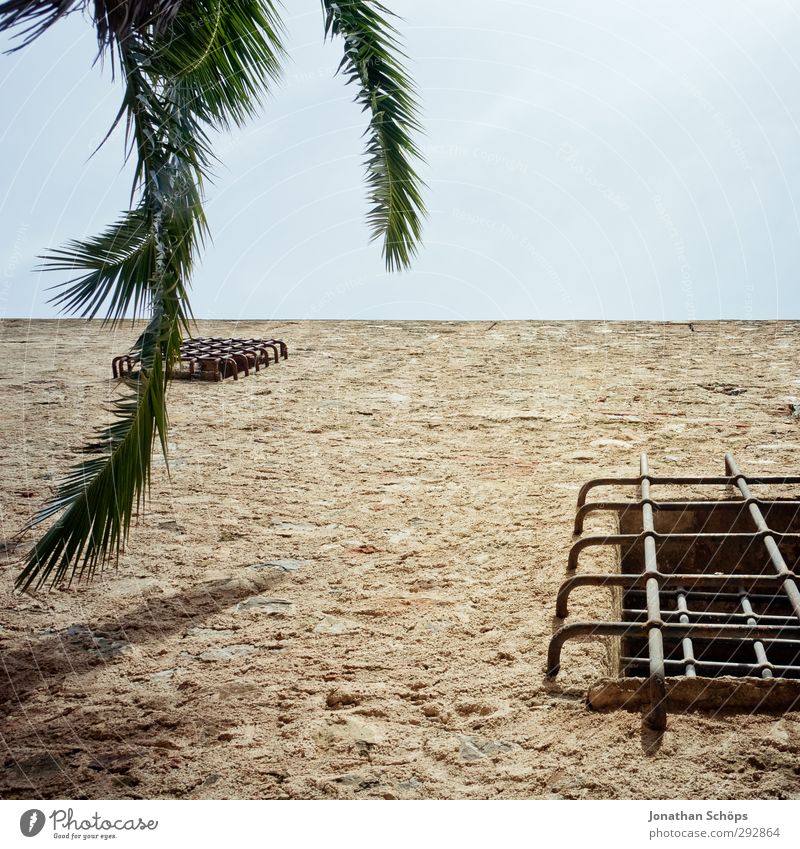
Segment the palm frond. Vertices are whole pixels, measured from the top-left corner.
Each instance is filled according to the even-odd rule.
[[[182,333],[188,325],[188,297],[184,282],[191,274],[193,255],[205,227],[195,173],[199,160],[194,137],[180,134],[193,131],[194,126],[180,118],[189,112],[175,88],[143,86],[143,72],[137,58],[123,49],[121,55],[129,86],[136,87],[137,97],[130,99],[130,120],[138,158],[136,170],[142,190],[142,203],[113,227],[89,243],[75,243],[53,260],[73,267],[76,260],[91,270],[64,293],[75,307],[96,310],[115,283],[111,307],[113,316],[129,302],[147,296],[152,318],[130,352],[139,367],[126,382],[126,394],[111,407],[114,420],[85,447],[82,459],[59,486],[55,497],[30,520],[24,531],[56,516],[55,521],[29,552],[25,567],[15,582],[18,589],[38,588],[46,582],[93,576],[97,567],[119,552],[128,535],[134,512],[143,506],[156,433],[166,456],[168,422],[166,408],[167,373],[178,357]],[[154,115],[169,118],[164,124],[154,127],[149,123]]]
[[[175,19],[166,38],[161,40],[150,61],[150,69],[161,78],[171,80],[172,84],[183,88],[182,99],[189,104],[197,120],[222,128],[240,124],[253,115],[262,103],[270,84],[279,78],[285,51],[282,43],[283,27],[271,0],[239,0],[231,4],[220,0],[193,0]]]
[[[94,8],[94,20],[101,46],[123,41],[133,33],[140,34],[149,29],[157,35],[166,32],[184,4],[193,0],[93,0]]]
[[[145,503],[156,436],[167,457],[167,382],[191,316],[187,288],[196,255],[208,234],[203,208],[203,188],[214,162],[209,133],[244,121],[256,111],[279,72],[284,55],[281,27],[273,0],[93,0],[93,16],[101,48],[112,47],[112,57],[118,57],[126,90],[115,124],[125,123],[127,156],[135,158],[131,209],[96,238],[73,242],[43,257],[47,269],[79,273],[61,285],[55,300],[65,311],[93,318],[105,307],[105,319],[115,322],[148,306],[151,318],[129,353],[137,364],[111,408],[112,421],[96,433],[51,500],[27,524],[25,530],[53,522],[31,550],[16,584],[21,590],[92,575],[124,546],[135,513]],[[402,66],[402,55],[385,7],[370,0],[323,0],[326,36],[342,36],[346,50],[339,70],[360,89],[356,98],[370,114],[366,166],[372,208],[368,214],[374,238],[383,237],[385,258],[389,269],[405,267],[416,250],[424,208],[415,162],[421,159],[412,137],[419,130],[413,88]],[[90,0],[0,2],[0,31],[22,26],[26,44],[66,14],[88,7]]]
[[[22,42],[16,49],[21,49],[37,38],[60,19],[85,6],[85,0],[8,0],[0,4],[0,32],[20,27],[18,36],[22,38]]]
[[[142,205],[128,212],[99,236],[82,241],[74,240],[42,257],[42,271],[70,271],[81,270],[86,272],[53,287],[62,290],[50,301],[60,306],[63,312],[93,319],[107,301],[108,305],[105,318],[115,323],[128,315],[132,318],[138,317],[148,301],[150,272],[154,264],[154,242],[146,211]]]
[[[84,10],[89,5],[93,5],[93,17],[101,49],[123,41],[134,33],[140,34],[148,30],[164,33],[186,0],[7,0],[0,4],[0,32],[20,27],[21,44],[15,49],[21,49],[41,35],[54,24],[71,13]]]
[[[26,565],[15,581],[17,589],[39,588],[50,579],[53,585],[69,577],[92,577],[99,563],[119,551],[129,531],[134,506],[138,509],[144,502],[145,489],[149,483],[150,465],[155,433],[166,434],[166,409],[164,401],[164,363],[159,351],[147,372],[140,371],[131,379],[128,394],[115,403],[112,411],[114,421],[98,433],[95,439],[84,448],[84,458],[61,483],[54,498],[31,519],[23,530],[29,530],[54,515],[61,514],[42,537],[36,541],[26,560]]]
[[[92,575],[123,547],[135,512],[143,506],[149,482],[153,447],[157,435],[165,458],[167,451],[166,376],[179,355],[182,334],[188,330],[190,311],[186,282],[190,279],[195,254],[208,234],[203,209],[203,185],[214,161],[207,132],[241,122],[255,110],[269,82],[277,77],[283,50],[273,4],[267,0],[186,0],[181,4],[151,4],[175,9],[163,34],[156,26],[138,30],[139,17],[129,16],[125,40],[118,38],[117,51],[125,82],[124,100],[114,125],[124,120],[129,154],[135,157],[133,195],[141,195],[132,209],[94,240],[74,241],[44,257],[47,269],[85,272],[64,283],[56,300],[65,310],[92,318],[107,304],[106,318],[114,322],[148,304],[152,317],[130,352],[138,367],[125,382],[123,396],[112,404],[112,421],[85,447],[82,459],[62,481],[54,498],[29,521],[26,531],[54,518],[52,525],[32,547],[16,587],[26,589]]]
[[[111,411],[113,421],[96,433],[95,439],[83,448],[83,458],[60,483],[54,498],[29,520],[22,532],[33,528],[55,515],[57,519],[34,545],[14,585],[21,590],[40,587],[50,579],[53,585],[68,579],[91,577],[111,556],[118,555],[128,535],[134,512],[144,505],[146,491],[149,487],[152,452],[156,434],[166,453],[167,428],[166,383],[168,368],[178,355],[181,338],[180,330],[185,321],[182,309],[185,292],[177,280],[169,282],[166,274],[151,319],[134,346],[132,353],[140,368],[125,379],[122,396],[113,403]]]
[[[66,579],[93,577],[97,568],[119,553],[128,535],[134,513],[144,505],[146,491],[149,487],[152,454],[156,433],[166,458],[168,424],[166,400],[167,374],[179,355],[182,332],[186,326],[188,301],[185,289],[173,272],[173,257],[167,257],[159,284],[149,293],[153,302],[151,319],[130,352],[139,367],[123,381],[123,395],[112,404],[113,421],[96,433],[95,438],[84,447],[82,459],[61,482],[53,499],[31,518],[22,531],[26,531],[57,515],[56,520],[41,538],[35,542],[15,583],[18,589],[40,588],[49,578],[54,585]],[[159,262],[155,258],[156,275]]]
[[[393,14],[377,0],[322,0],[326,37],[340,36],[344,41],[344,56],[337,70],[345,75],[347,82],[358,86],[357,100],[371,116],[367,131],[366,168],[370,207],[368,217],[373,239],[383,238],[383,253],[388,269],[393,270],[407,267],[417,250],[421,235],[421,222],[425,212],[422,190],[424,185],[415,169],[415,162],[423,160],[413,135],[421,131],[414,88],[403,67],[397,31],[388,19]]]

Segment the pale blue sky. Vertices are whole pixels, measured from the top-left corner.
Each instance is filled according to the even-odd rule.
[[[792,2],[618,0],[479,0],[384,0],[406,19],[401,25],[423,106],[429,215],[423,250],[410,273],[385,274],[378,246],[368,244],[361,166],[363,117],[342,80],[333,76],[340,44],[323,46],[321,11],[317,0],[286,0],[291,58],[283,84],[258,120],[217,142],[222,164],[207,196],[213,239],[192,283],[192,305],[200,318],[661,319],[800,318],[800,12]],[[118,132],[92,160],[88,158],[117,111],[121,87],[108,70],[92,65],[96,46],[88,23],[77,17],[56,27],[27,50],[0,59],[0,317],[53,317],[45,289],[59,278],[32,272],[37,254],[70,238],[95,234],[127,204],[131,174],[122,167],[122,138]]]

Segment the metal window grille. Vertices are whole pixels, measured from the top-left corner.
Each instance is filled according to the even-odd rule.
[[[592,479],[580,489],[574,532],[582,535],[585,516],[597,511],[613,511],[619,518],[619,534],[581,536],[570,549],[567,568],[572,574],[558,589],[556,616],[566,618],[571,593],[582,586],[611,587],[621,596],[620,621],[583,621],[562,625],[551,638],[548,654],[548,676],[555,677],[559,672],[562,648],[567,639],[619,637],[620,674],[645,678],[648,703],[645,720],[658,730],[666,726],[667,704],[666,676],[712,677],[725,676],[800,679],[800,591],[795,570],[800,559],[800,500],[754,497],[750,486],[800,484],[800,476],[744,476],[730,453],[725,455],[725,476],[676,477],[651,475],[646,454],[641,455],[639,477]],[[656,500],[652,489],[661,485],[731,487],[736,497],[719,500]],[[619,546],[620,574],[578,574],[581,553],[596,546]],[[639,498],[631,501],[587,501],[588,493],[599,486],[636,486]]]
[[[231,376],[237,381],[241,372],[248,376],[251,370],[259,371],[261,367],[288,357],[288,347],[284,341],[275,339],[242,339],[204,337],[185,339],[181,345],[179,362],[171,372],[170,377],[180,379],[198,379],[218,381]],[[115,378],[130,374],[136,366],[136,360],[128,355],[113,358],[112,373]]]

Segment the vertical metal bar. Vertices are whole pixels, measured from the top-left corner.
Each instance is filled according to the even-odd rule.
[[[760,671],[762,678],[766,679],[773,678],[772,670],[764,666],[769,663],[763,642],[756,640],[753,644],[758,664],[762,667]],[[740,588],[741,604],[743,612],[748,614],[747,624],[755,626],[759,624],[754,612],[744,587]]]
[[[782,575],[790,573],[790,571],[783,557],[773,536],[769,535],[770,529],[765,520],[758,505],[751,502],[748,506],[750,514],[758,530],[767,533],[763,539],[771,560],[777,572]],[[736,485],[744,499],[752,499],[753,497],[745,477],[740,471],[732,454],[726,452],[725,459],[726,470],[736,479]],[[783,588],[789,599],[794,613],[800,620],[800,592],[794,579],[788,576],[783,583]]]
[[[658,730],[666,729],[666,697],[664,651],[658,580],[654,577],[646,580],[646,597],[650,678],[649,676],[650,707],[645,719],[650,726]],[[643,529],[645,533],[654,531],[653,512],[650,501],[650,487],[648,461],[646,453],[642,452],[640,458],[642,513]],[[655,539],[649,535],[644,540],[645,573],[657,573],[657,565]]]
[[[694,653],[692,639],[686,636],[682,641],[682,648],[684,657],[685,673],[686,677],[696,677],[696,670],[694,662]],[[689,624],[690,620],[687,599],[683,587],[679,587],[677,595],[677,608],[680,612],[679,621],[684,624]]]

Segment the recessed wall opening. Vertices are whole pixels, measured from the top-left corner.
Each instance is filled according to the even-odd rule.
[[[568,622],[554,632],[548,651],[547,672],[551,678],[559,673],[563,643],[573,639],[600,639],[609,644],[615,680],[633,685],[606,688],[595,702],[642,703],[647,709],[644,719],[654,728],[665,728],[668,701],[725,709],[732,705],[753,709],[800,704],[800,505],[797,498],[765,496],[761,487],[798,486],[800,476],[744,476],[730,453],[725,456],[725,476],[659,476],[650,473],[647,456],[642,453],[638,477],[596,479],[585,484],[579,493],[574,532],[580,537],[569,550],[568,577],[558,590],[556,617],[567,618],[570,595],[582,587],[609,587],[614,597],[612,620]],[[581,566],[581,552],[600,546],[613,547],[619,554],[619,571],[588,574]],[[583,535],[584,520],[590,513],[610,512],[618,519],[618,533]],[[590,490],[609,486],[634,486],[638,497],[625,501],[586,501]],[[695,493],[707,486],[725,487],[723,498]],[[679,496],[661,495],[677,488]],[[736,681],[749,682],[737,688]]]
[[[765,641],[739,637],[732,639],[681,638],[664,634],[665,674],[709,677],[738,676],[778,677],[800,679],[800,621],[794,616],[789,597],[774,585],[775,568],[762,538],[753,534],[755,527],[747,505],[740,499],[719,502],[709,506],[687,506],[653,511],[654,530],[668,537],[655,548],[659,572],[689,574],[764,575],[767,580],[718,589],[712,587],[694,588],[690,585],[660,588],[660,609],[665,622],[720,624],[759,624],[799,628],[796,639]],[[648,639],[634,636],[622,637],[619,652],[619,674],[633,678],[649,675]],[[777,500],[760,508],[767,526],[778,534],[800,534],[800,508],[789,500]],[[636,587],[619,592],[623,622],[647,622],[646,588]],[[644,541],[638,540],[620,545],[620,567],[622,574],[638,574],[643,571]],[[627,508],[618,512],[620,535],[639,535],[643,532],[641,511]],[[790,570],[800,561],[800,536],[782,539],[777,545]],[[669,539],[672,534],[722,534],[725,539],[711,541],[698,535],[695,539]]]

